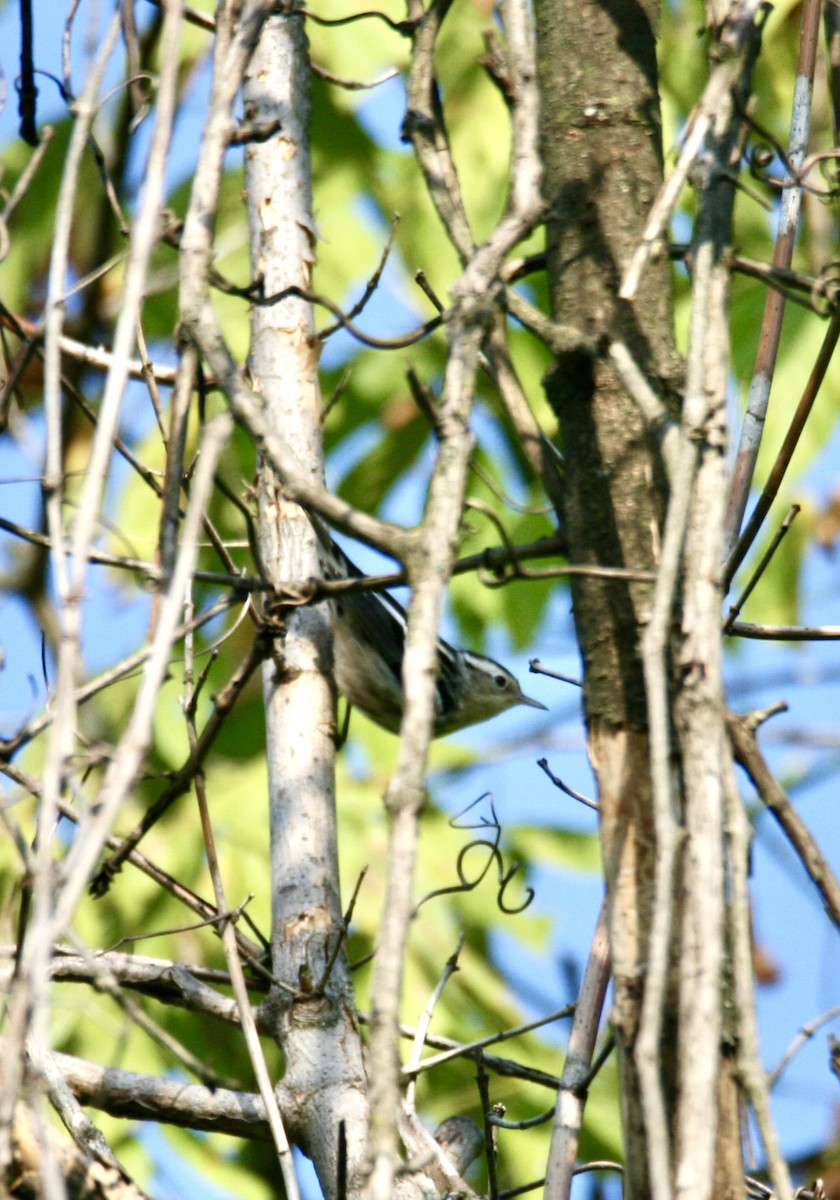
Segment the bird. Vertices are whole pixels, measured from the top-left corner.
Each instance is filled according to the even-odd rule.
[[[402,668],[407,629],[407,611],[386,591],[362,590],[331,595],[328,601],[332,616],[335,682],[350,706],[358,708],[379,726],[394,733],[399,733],[404,707]],[[432,734],[437,738],[487,720],[517,705],[548,711],[546,705],[524,694],[515,676],[501,664],[488,657],[456,647],[439,637],[437,643],[438,671],[435,694],[435,712]],[[324,580],[331,581],[365,577],[319,522],[312,520],[318,537],[319,563]]]

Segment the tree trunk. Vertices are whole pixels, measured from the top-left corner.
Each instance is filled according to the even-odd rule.
[[[672,737],[671,723],[705,703],[670,669],[676,648],[685,659],[686,647],[674,640],[683,614],[676,573],[661,648],[665,741],[662,755],[666,816],[671,832],[667,873],[660,873],[665,846],[657,830],[649,708],[651,685],[642,648],[659,585],[576,576],[572,582],[574,613],[585,671],[585,707],[591,760],[598,780],[614,987],[612,1022],[618,1045],[626,1158],[625,1195],[631,1200],[677,1193],[702,1195],[706,1182],[695,1183],[682,1148],[695,1071],[711,1077],[704,1092],[714,1141],[722,987],[722,808],[712,806],[702,823],[703,802],[688,803],[680,764],[691,763],[700,725],[691,717]],[[673,340],[670,265],[666,254],[650,262],[632,301],[619,298],[620,283],[662,182],[662,151],[655,48],[656,5],[606,6],[569,0],[540,0],[536,3],[548,228],[549,277],[554,317],[625,347],[673,416],[680,371]],[[655,571],[660,567],[669,491],[663,464],[641,411],[620,382],[609,357],[563,354],[546,382],[549,400],[559,420],[566,467],[565,515],[571,562]],[[684,563],[682,583],[701,569],[685,546],[720,474],[720,429],[691,461],[691,477],[701,481],[686,505],[688,534],[674,562]],[[706,1034],[712,1047],[702,1068],[693,1062],[687,1038],[696,1019],[697,998],[681,986],[681,958],[692,949],[714,1014]],[[653,1038],[640,1039],[654,939],[661,954]],[[700,922],[684,896],[693,892],[708,861],[715,902]],[[719,1138],[735,1153],[713,1152],[730,1187],[739,1131],[720,1121]],[[719,613],[718,560],[706,572]],[[719,679],[716,667],[716,651],[709,648],[709,684]],[[705,944],[698,931],[707,919],[714,933]],[[700,421],[716,422],[711,400]],[[716,473],[700,477],[701,462],[713,464]],[[669,913],[662,921],[662,877]],[[728,770],[727,754],[720,750],[720,771]],[[711,743],[722,745],[718,721]],[[661,927],[653,938],[658,907]],[[723,514],[713,512],[715,530]]]
[[[334,787],[335,718],[329,621],[324,605],[299,607],[278,614],[276,652],[264,667],[273,892],[272,957],[274,975],[290,990],[276,989],[270,1001],[287,1066],[277,1094],[290,1135],[313,1157],[326,1196],[337,1195],[340,1127],[345,1135],[348,1196],[358,1190],[365,1166],[366,1083],[350,978],[344,951],[334,954],[342,929]],[[302,17],[283,15],[267,20],[245,79],[246,118],[263,128],[278,120],[281,132],[268,142],[255,141],[245,151],[253,279],[262,278],[266,296],[292,286],[310,289],[314,247],[309,146],[309,64]],[[268,426],[292,449],[303,469],[320,482],[323,473],[318,355],[311,305],[295,296],[252,309],[250,367],[256,389],[263,395]],[[284,498],[282,484],[271,464],[263,459],[258,472],[258,525],[263,567],[273,583],[316,576],[319,572],[314,530],[302,509]]]

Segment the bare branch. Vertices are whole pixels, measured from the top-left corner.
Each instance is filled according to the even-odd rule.
[[[720,63],[711,74],[703,95],[688,120],[678,163],[664,184],[650,213],[638,248],[621,284],[618,297],[631,300],[637,292],[642,272],[662,241],[667,225],[694,163],[712,127],[721,105],[734,86],[741,69],[736,56]],[[761,9],[761,0],[749,0],[740,6],[722,40],[727,53],[731,54],[754,33],[753,22]]]
[[[727,717],[728,728],[738,762],[746,771],[763,801],[786,834],[807,872],[819,891],[827,911],[835,925],[840,929],[840,884],[813,836],[796,812],[787,796],[768,767],[758,747],[754,731],[746,719],[731,713]]]
[[[601,907],[583,981],[577,1002],[555,1109],[551,1143],[547,1162],[544,1197],[548,1200],[568,1200],[576,1161],[591,1065],[610,973],[610,963],[605,909]]]
[[[822,345],[792,419],[787,433],[754,510],[730,554],[726,563],[725,584],[727,590],[734,575],[754,541],[780,487],[826,374],[840,335],[840,309],[833,316],[824,337]]]
[[[113,1116],[137,1120],[157,1120],[167,1124],[211,1132],[218,1132],[268,1142],[271,1136],[260,1097],[248,1093],[160,1078],[111,1067],[107,1068],[64,1054],[54,1054],[52,1059],[80,1104],[106,1111]],[[0,1049],[8,1054],[9,1038],[0,1035]]]
[[[726,552],[731,553],[736,542],[747,503],[764,428],[774,370],[780,342],[785,299],[779,290],[770,290],[766,301],[754,373],[736,459],[731,478],[726,528]],[[795,177],[802,165],[807,150],[810,127],[812,94],[820,23],[820,0],[807,0],[802,7],[799,57],[787,157],[793,178],[788,179],[783,193],[773,257],[773,268],[786,269],[791,265],[802,198],[802,187],[795,182]]]

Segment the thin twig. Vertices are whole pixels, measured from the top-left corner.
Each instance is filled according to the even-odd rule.
[[[129,676],[148,660],[152,652],[152,646],[146,646],[79,688],[74,692],[74,703],[81,705],[114,683]],[[0,740],[0,762],[8,758],[54,722],[56,718],[55,710],[51,709],[26,725],[10,738]],[[177,641],[191,628],[198,628],[216,618],[231,606],[231,601],[226,598],[217,602],[194,618],[191,622],[183,624],[176,629],[173,640]]]
[[[248,1053],[264,1106],[281,1170],[286,1192],[290,1200],[300,1200],[296,1174],[291,1157],[291,1150],[258,1034],[240,958],[233,919],[228,918],[221,923],[220,934]],[[215,842],[203,774],[200,766],[195,775],[195,788],[208,862],[217,908],[222,915],[229,913]],[[199,743],[192,707],[192,659],[188,653],[185,671],[185,687],[188,715],[188,732],[191,755],[196,753]]]
[[[538,658],[529,659],[529,669],[531,673],[554,679],[571,685],[579,688],[583,688],[583,683],[580,679],[568,676],[553,669],[545,667]]]
[[[752,545],[778,492],[826,374],[840,335],[840,309],[833,316],[827,329],[815,363],[802,394],[782,445],[750,518],[727,559],[724,578],[725,590],[729,587],[736,571]]]
[[[491,1114],[504,1115],[504,1105],[491,1106],[488,1080],[480,1054],[477,1060],[476,1081],[479,1093],[484,1124],[485,1156],[488,1178],[488,1200],[498,1200],[499,1194],[497,1174],[497,1136],[496,1129],[490,1120]]]
[[[780,340],[785,298],[779,290],[771,290],[766,298],[753,379],[731,480],[726,522],[726,554],[730,555],[736,542],[747,503],[766,419],[771,387]],[[773,268],[787,269],[791,264],[802,198],[802,188],[796,179],[806,154],[810,127],[812,94],[820,20],[821,0],[805,0],[802,6],[798,64],[787,156],[790,173],[782,197],[773,261]]]
[[[190,753],[165,790],[144,814],[137,826],[123,840],[120,848],[103,862],[91,883],[91,892],[99,897],[104,894],[124,862],[146,834],[175,801],[189,789],[236,701],[250,678],[265,657],[267,648],[258,637],[252,644],[248,655],[237,666],[227,685],[216,693],[211,714]]]
[[[332,326],[326,327],[320,331],[321,340],[325,340],[339,328],[345,327],[344,321],[351,321],[362,312],[378,287],[392,248],[394,239],[400,219],[398,214],[392,218],[388,235],[376,268],[367,283],[360,298],[355,303],[345,316],[343,321],[337,322]]]
[[[323,972],[314,989],[315,994],[323,993],[343,947],[349,930],[358,896],[367,873],[368,868],[364,866],[359,875],[343,918],[342,927],[333,947],[326,961]]]
[[[65,860],[65,881],[57,900],[51,923],[51,942],[58,936],[70,920],[79,898],[86,886],[117,811],[133,782],[151,736],[152,723],[158,695],[167,665],[187,584],[193,570],[197,551],[197,536],[210,491],[217,461],[230,435],[232,423],[227,414],[220,414],[207,426],[202,442],[202,451],[184,524],[183,539],[170,590],[161,609],[158,626],[135,705],[120,746],[120,754],[110,762],[98,798],[98,802],[83,823],[80,837],[76,839]]]
[[[406,1109],[410,1113],[415,1113],[415,1103],[417,1074],[413,1069],[419,1067],[422,1051],[435,1008],[447,982],[458,969],[458,961],[466,936],[462,933],[459,937],[457,946],[448,960],[440,977],[418,1022],[416,1034],[407,1066],[411,1072],[405,1098]]]
[[[31,918],[23,946],[8,1016],[13,1050],[4,1056],[0,1073],[0,1171],[4,1171],[11,1160],[10,1133],[13,1113],[23,1079],[24,1039],[27,1029],[35,1044],[48,1045],[47,992],[49,958],[53,939],[50,928],[54,902],[53,832],[67,767],[74,744],[76,725],[74,686],[81,655],[78,598],[72,594],[61,548],[64,541],[62,412],[58,339],[64,322],[63,295],[70,254],[70,244],[78,183],[86,140],[93,118],[98,94],[119,30],[119,18],[114,17],[88,74],[69,139],[59,193],[47,285],[44,402],[47,450],[46,455],[45,509],[52,550],[52,565],[59,604],[61,630],[55,703],[56,727],[47,747],[43,771],[43,795],[38,814]]]
[[[94,370],[109,371],[115,363],[115,352],[101,347],[94,347],[62,334],[58,338],[58,347],[62,354]],[[13,313],[0,302],[0,323],[13,331],[23,340],[30,339],[37,343],[46,336],[46,332],[34,323]],[[152,367],[156,381],[165,385],[173,385],[176,377],[176,368],[154,363]],[[143,361],[130,359],[125,363],[128,376],[135,379],[144,379],[148,370]]]
[[[733,636],[762,640],[789,641],[831,641],[840,640],[840,626],[798,626],[759,624],[735,621],[728,632]]]
[[[791,804],[788,797],[771,772],[757,744],[753,728],[747,719],[729,713],[727,724],[737,760],[746,771],[763,801],[786,834],[807,873],[819,891],[827,911],[836,927],[840,929],[840,883],[812,835]]]
[[[541,1018],[465,1044],[459,1044],[451,1049],[432,1056],[416,1064],[403,1067],[401,1073],[404,1077],[412,1077],[452,1059],[463,1056],[472,1056],[487,1047],[525,1034],[554,1021],[572,1016],[575,1011],[575,1004],[570,1004]]]
[[[744,605],[771,561],[775,553],[801,509],[800,504],[793,504],[777,532],[750,577],[746,585],[735,602],[730,608],[723,629],[724,634],[730,633],[736,620]]]
[[[770,1110],[768,1083],[761,1065],[755,1007],[750,914],[747,878],[751,832],[734,780],[729,778],[725,787],[725,809],[729,841],[730,900],[727,910],[734,993],[739,1076],[746,1096],[753,1106],[769,1166],[769,1173],[779,1200],[792,1200],[792,1189],[787,1166],[780,1150]],[[732,734],[733,723],[730,717],[729,726]]]
[[[610,970],[610,963],[605,908],[601,906],[570,1033],[565,1064],[555,1107],[554,1121],[546,1171],[544,1200],[568,1200],[578,1148],[584,1108],[591,1067]]]
[[[553,773],[550,768],[546,759],[541,759],[536,763],[544,772],[555,786],[571,798],[581,803],[597,812],[600,808],[599,804],[573,789]]]
[[[381,338],[365,332],[327,296],[313,292],[293,283],[274,293],[266,294],[260,286],[243,289],[227,286],[222,289],[233,294],[241,294],[253,304],[272,308],[288,299],[296,298],[327,309],[335,319],[337,325],[329,328],[330,333],[337,327],[343,328],[357,341],[368,347],[381,350],[397,350],[407,348],[423,340],[443,324],[444,316],[434,317],[407,333],[388,338]]]
[[[713,122],[725,97],[730,93],[740,70],[738,62],[730,58],[722,62],[713,70],[702,96],[686,123],[682,149],[675,169],[664,183],[652,207],[637,250],[625,275],[619,291],[619,298],[630,300],[636,295],[643,270],[658,245],[664,237],[667,225],[694,163],[703,146]],[[737,23],[731,26],[731,32],[742,45],[754,30],[753,22],[762,5],[762,0],[748,0],[737,11]],[[729,51],[735,49],[730,40]]]
[[[393,68],[371,80],[364,81],[351,79],[337,75],[316,63],[312,61],[311,68],[314,76],[324,81],[349,91],[372,90],[395,78],[399,78],[401,73],[398,68]]]
[[[767,1080],[769,1089],[773,1088],[788,1065],[799,1051],[815,1034],[821,1027],[840,1016],[840,1005],[835,1005],[827,1010],[811,1021],[803,1025],[783,1054],[775,1068],[769,1072]]]

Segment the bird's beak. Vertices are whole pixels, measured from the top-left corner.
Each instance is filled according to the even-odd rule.
[[[547,706],[539,701],[523,695],[520,698],[519,703],[528,706],[545,711],[549,711]]]

